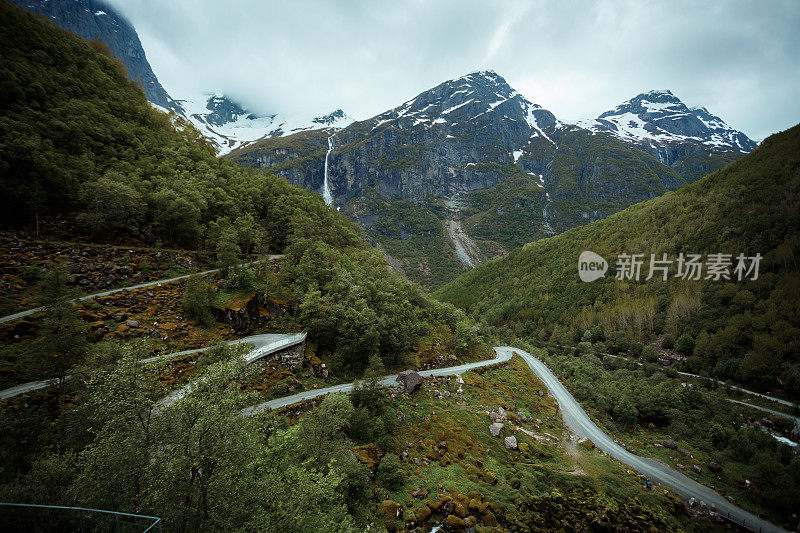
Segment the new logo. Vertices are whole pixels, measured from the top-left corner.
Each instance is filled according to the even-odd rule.
[[[603,257],[591,251],[586,250],[581,253],[578,260],[578,272],[580,279],[584,282],[592,282],[604,276],[608,269],[608,264]]]

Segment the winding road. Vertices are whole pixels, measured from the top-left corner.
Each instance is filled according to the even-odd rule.
[[[495,350],[509,350],[519,354],[535,374],[546,386],[557,402],[566,426],[574,433],[590,440],[600,449],[616,459],[630,466],[639,472],[669,487],[682,497],[688,499],[692,497],[709,505],[714,504],[720,514],[752,531],[762,532],[783,530],[769,522],[736,506],[711,489],[693,480],[662,463],[652,459],[639,456],[629,452],[601,430],[590,418],[564,386],[545,364],[535,357],[519,349],[508,347],[502,347]]]
[[[203,271],[155,281],[109,290],[79,297],[72,300],[74,302],[107,296],[124,291],[140,289],[164,284],[168,284],[199,275],[201,276],[219,271],[221,269],[211,269]],[[43,311],[45,307],[37,307],[9,315],[0,317],[0,324],[12,321],[32,315]],[[284,256],[281,254],[277,255],[270,255],[263,259],[246,263],[243,266],[249,265],[281,258]]]
[[[254,344],[254,349],[244,355],[245,362],[249,364],[272,353],[303,341],[306,337],[306,332],[289,334],[262,334],[250,336],[226,342],[225,344],[230,346],[245,343]],[[30,382],[6,389],[0,391],[0,400],[4,400],[15,396],[44,388],[59,383],[57,378]],[[198,348],[157,355],[138,361],[145,364],[163,360],[167,360],[207,350],[209,346]],[[65,378],[70,380],[70,375]]]
[[[305,391],[289,396],[275,399],[253,406],[242,409],[241,414],[247,416],[255,414],[268,409],[278,409],[304,401],[333,393],[344,392],[349,392],[353,389],[354,383],[348,383],[324,388]],[[495,348],[496,356],[492,359],[449,367],[420,371],[419,374],[424,377],[446,376],[459,374],[473,369],[509,361],[513,354],[509,351],[502,352]],[[383,377],[379,383],[384,386],[388,386],[396,384],[397,373]]]
[[[736,506],[711,489],[693,480],[660,462],[633,454],[618,444],[595,424],[565,387],[543,362],[529,353],[514,347],[503,346],[494,348],[496,356],[492,359],[450,367],[421,371],[420,375],[427,377],[455,375],[478,368],[509,361],[515,353],[523,359],[537,377],[543,382],[557,402],[565,424],[574,434],[591,440],[597,448],[639,472],[672,489],[684,499],[694,498],[709,505],[714,505],[720,514],[752,531],[761,532],[784,531],[773,524]],[[305,391],[245,408],[240,411],[242,416],[250,416],[266,410],[279,409],[307,400],[338,392],[350,392],[353,388],[353,382],[324,388]],[[303,340],[306,333],[279,335],[257,335],[232,341],[227,344],[252,343],[256,347],[244,357],[248,362]],[[5,398],[47,386],[54,380],[47,380],[22,385],[0,392],[0,398]],[[163,408],[184,396],[191,387],[185,387],[169,395],[160,402],[159,409]],[[188,275],[123,289],[117,289],[85,297],[82,299],[183,279]],[[153,357],[140,361],[145,363],[201,351],[206,348],[200,348]],[[386,387],[396,383],[397,373],[382,378],[380,384]],[[1,321],[9,321],[10,317],[4,317]],[[30,310],[25,313],[32,314],[37,310]]]
[[[720,514],[752,531],[759,532],[779,532],[784,530],[765,520],[736,506],[711,489],[691,479],[656,460],[639,456],[629,452],[601,430],[589,417],[570,393],[546,365],[533,355],[513,347],[494,347],[496,355],[493,359],[453,367],[422,371],[421,375],[427,377],[459,374],[469,370],[510,360],[515,353],[521,357],[539,379],[543,382],[557,402],[565,424],[574,434],[591,440],[597,448],[639,472],[672,489],[684,499],[692,498],[715,506]],[[352,391],[353,382],[321,389],[312,390],[273,400],[243,409],[240,414],[247,416],[269,409],[277,409],[332,393]],[[397,375],[393,374],[383,378],[380,383],[385,386],[395,384]]]

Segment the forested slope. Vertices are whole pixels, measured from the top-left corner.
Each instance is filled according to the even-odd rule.
[[[70,272],[53,264],[52,257],[27,265],[43,277],[36,304],[44,304],[43,314],[0,327],[0,369],[19,380],[58,377],[59,386],[16,397],[0,405],[0,501],[84,506],[159,516],[170,531],[266,529],[336,531],[364,530],[371,505],[370,473],[352,452],[353,446],[389,440],[394,419],[381,413],[382,396],[366,392],[358,400],[336,395],[294,427],[272,413],[252,418],[238,417],[240,408],[263,401],[263,393],[282,394],[267,378],[288,374],[291,387],[310,377],[308,367],[280,373],[255,365],[245,368],[238,352],[215,345],[192,365],[197,385],[180,401],[166,407],[157,403],[178,384],[166,377],[175,361],[145,367],[137,362],[153,355],[153,340],[175,341],[174,331],[199,330],[213,342],[230,337],[234,328],[209,316],[215,304],[211,297],[273,302],[276,325],[309,330],[308,359],[327,362],[333,379],[360,375],[369,362],[373,373],[415,365],[421,344],[468,355],[476,347],[474,325],[458,310],[435,301],[388,268],[382,257],[365,243],[360,229],[313,193],[288,184],[285,180],[218,160],[206,142],[188,124],[154,110],[103,45],[86,41],[8,3],[0,2],[0,204],[4,229],[21,243],[50,236],[17,229],[40,219],[57,219],[95,245],[132,240],[157,256],[168,247],[209,251],[216,255],[222,274],[188,280],[181,296],[173,285],[123,293],[133,300],[120,303],[120,313],[106,316],[106,302],[71,303]],[[280,262],[249,268],[238,264],[268,251],[284,254]],[[170,334],[152,329],[170,313]],[[105,334],[89,332],[102,325]]]
[[[89,43],[45,20],[4,2],[0,7],[0,46],[3,56],[0,119],[0,215],[9,227],[31,222],[35,216],[59,214],[77,217],[81,232],[100,240],[130,235],[153,244],[217,251],[233,249],[234,254],[258,251],[286,253],[281,281],[290,293],[289,308],[298,310],[314,341],[331,350],[342,368],[363,369],[371,355],[381,355],[386,362],[396,363],[418,337],[446,323],[445,331],[454,330],[462,315],[435,302],[386,267],[382,257],[364,242],[361,230],[341,214],[325,205],[319,195],[287,183],[283,178],[243,168],[216,158],[209,146],[190,125],[152,109],[141,90],[126,78],[121,66],[101,43]]]
[[[526,246],[467,273],[435,293],[438,297],[496,325],[506,325],[513,333],[566,344],[576,344],[592,326],[599,325],[609,346],[652,341],[663,334],[674,340],[683,337],[680,349],[689,356],[687,368],[765,388],[782,388],[794,398],[800,398],[800,276],[796,257],[800,248],[800,126],[766,139],[754,152],[695,183],[627,209],[604,220]],[[706,267],[697,281],[676,278],[678,255],[700,254],[707,264],[710,254],[731,254],[730,279],[708,280]],[[578,256],[584,250],[596,251],[610,263],[607,276],[588,284],[578,278]],[[640,281],[614,279],[618,254],[645,254]],[[761,254],[758,280],[749,275],[739,282],[734,270],[738,253],[749,257]],[[673,262],[666,282],[659,271],[647,282],[650,253],[661,259],[664,252]]]

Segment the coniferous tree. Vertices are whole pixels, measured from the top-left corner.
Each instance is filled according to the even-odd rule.
[[[63,410],[66,393],[67,372],[81,362],[87,353],[88,346],[85,324],[79,319],[74,306],[70,299],[72,295],[66,284],[66,274],[61,267],[54,267],[46,274],[40,286],[42,300],[45,305],[45,314],[31,356],[31,368],[39,375],[57,379],[59,411]]]

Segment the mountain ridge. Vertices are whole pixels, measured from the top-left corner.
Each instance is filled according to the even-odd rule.
[[[525,98],[494,71],[481,70],[443,82],[386,111],[336,131],[306,132],[288,136],[285,140],[263,139],[225,156],[237,163],[279,173],[291,182],[321,193],[327,167],[332,203],[363,225],[372,239],[383,247],[392,264],[400,264],[409,277],[431,287],[476,263],[527,242],[567,230],[681,186],[742,156],[728,145],[709,145],[696,138],[669,136],[670,142],[656,145],[615,135],[609,127],[587,128],[561,121],[551,112]],[[464,255],[465,248],[476,252]]]

